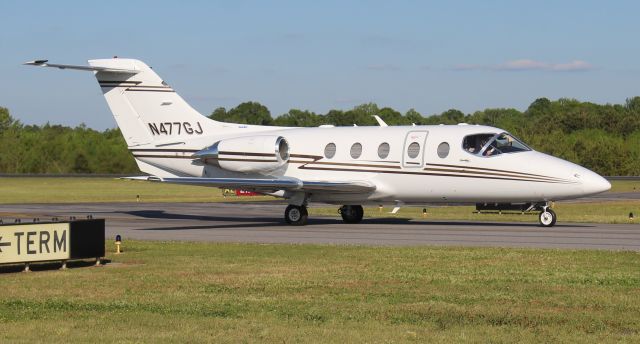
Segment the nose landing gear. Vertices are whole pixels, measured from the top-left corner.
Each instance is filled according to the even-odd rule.
[[[539,222],[542,227],[553,227],[555,224],[557,219],[557,215],[556,214],[548,205],[544,205],[539,215]]]
[[[363,207],[359,205],[345,205],[338,209],[345,223],[359,223],[362,219],[364,214]]]

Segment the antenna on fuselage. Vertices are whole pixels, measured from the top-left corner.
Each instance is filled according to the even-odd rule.
[[[380,127],[387,127],[388,125],[377,115],[373,115],[373,116],[376,120],[378,123]]]

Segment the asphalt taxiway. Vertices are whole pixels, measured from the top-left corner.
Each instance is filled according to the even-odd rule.
[[[597,224],[563,223],[561,218],[556,226],[550,229],[539,227],[533,215],[530,223],[438,221],[395,218],[364,219],[360,224],[345,224],[337,217],[310,217],[308,225],[300,227],[286,225],[282,216],[285,205],[271,202],[234,202],[230,203],[103,203],[0,205],[0,216],[6,222],[19,217],[26,221],[38,217],[43,222],[55,217],[62,219],[75,215],[78,219],[91,215],[96,218],[106,218],[108,239],[120,233],[125,239],[271,243],[311,243],[367,245],[433,245],[521,247],[626,250],[640,251],[640,226],[636,224]]]

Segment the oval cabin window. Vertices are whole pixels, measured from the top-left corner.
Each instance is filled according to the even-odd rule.
[[[351,147],[350,154],[353,159],[356,159],[360,157],[362,153],[362,145],[359,143],[354,143]]]
[[[440,158],[445,158],[448,156],[450,149],[450,147],[448,143],[446,142],[441,142],[437,148],[437,153]]]
[[[328,159],[330,159],[334,157],[336,152],[336,146],[334,143],[330,143],[326,145],[324,152],[325,157]]]
[[[388,157],[390,150],[390,146],[388,143],[384,142],[379,145],[378,151],[378,155],[380,159],[385,159]]]
[[[420,152],[420,147],[419,143],[415,142],[413,142],[408,146],[407,150],[407,154],[409,157],[409,158],[413,159],[417,158]]]

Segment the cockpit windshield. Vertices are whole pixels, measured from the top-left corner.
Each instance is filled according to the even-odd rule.
[[[472,154],[483,156],[493,156],[505,153],[514,153],[526,151],[530,151],[531,149],[515,137],[508,133],[504,132],[499,134],[490,133],[484,134],[478,134],[466,136],[463,141],[463,149]]]

